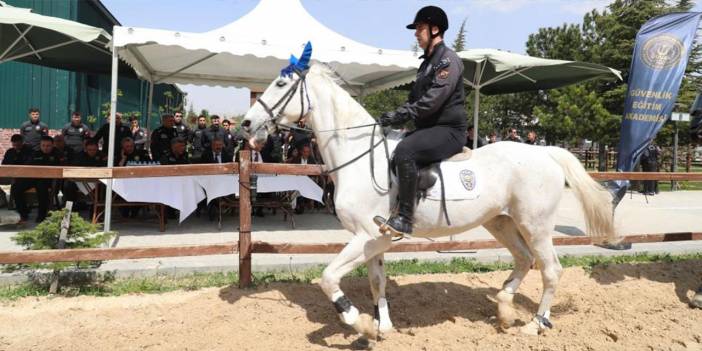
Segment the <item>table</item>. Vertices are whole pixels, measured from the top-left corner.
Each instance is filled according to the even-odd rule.
[[[239,174],[225,174],[221,175],[161,177],[113,179],[113,190],[127,201],[136,202],[162,203],[180,211],[179,221],[182,222],[196,209],[199,202],[206,199],[208,203],[213,199],[234,194],[239,195]],[[322,199],[323,191],[313,180],[306,176],[290,175],[278,175],[262,174],[257,176],[257,192],[262,193],[289,191],[298,191],[301,196],[323,203]],[[102,183],[107,183],[108,179],[102,179]]]

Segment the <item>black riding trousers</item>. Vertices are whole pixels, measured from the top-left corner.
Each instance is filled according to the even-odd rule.
[[[399,143],[394,152],[394,160],[397,162],[411,160],[415,161],[418,167],[423,167],[450,157],[461,152],[465,141],[465,132],[460,131],[455,128],[439,126],[429,128],[421,129],[415,131],[408,135]]]

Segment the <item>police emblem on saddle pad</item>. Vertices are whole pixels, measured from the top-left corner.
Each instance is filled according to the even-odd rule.
[[[475,187],[475,177],[473,171],[472,171],[468,169],[460,170],[459,177],[464,187],[467,191],[472,191]]]
[[[440,166],[445,184],[445,190],[446,200],[469,200],[476,199],[480,196],[481,184],[480,176],[473,164],[473,160],[467,160],[463,161],[456,161],[442,162]],[[426,193],[426,199],[441,201],[441,185],[439,179]]]

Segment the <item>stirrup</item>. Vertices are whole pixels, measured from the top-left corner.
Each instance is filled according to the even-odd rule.
[[[377,226],[378,224],[380,234],[385,235],[391,235],[393,238],[402,239],[411,234],[397,231],[393,228],[387,224],[387,219],[381,216],[376,216],[372,219]]]

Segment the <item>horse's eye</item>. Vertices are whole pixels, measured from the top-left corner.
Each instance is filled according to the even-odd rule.
[[[281,79],[277,81],[276,84],[278,87],[282,87],[286,85],[287,84],[287,82]]]

